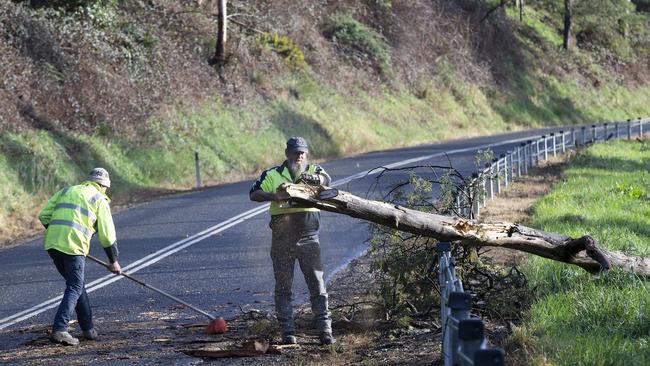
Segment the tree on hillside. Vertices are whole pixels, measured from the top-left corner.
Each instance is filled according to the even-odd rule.
[[[569,49],[571,33],[572,23],[572,14],[573,0],[564,0],[564,19],[563,42],[563,47],[566,51]]]
[[[214,62],[218,64],[223,64],[225,60],[225,52],[227,36],[227,0],[218,0],[218,26],[216,46],[214,58]]]

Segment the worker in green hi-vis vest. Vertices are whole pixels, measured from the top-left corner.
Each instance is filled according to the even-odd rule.
[[[53,195],[39,214],[39,219],[46,229],[44,240],[44,246],[59,272],[66,280],[66,289],[55,316],[51,336],[52,341],[68,345],[77,345],[80,341],[68,332],[68,325],[73,311],[76,311],[78,321],[84,338],[88,340],[96,340],[97,332],[93,326],[91,309],[84,282],[85,258],[89,251],[91,237],[97,232],[101,244],[107,255],[110,262],[109,271],[118,274],[122,271],[119,263],[115,229],[109,205],[110,200],[105,193],[111,184],[108,172],[102,168],[95,168],[90,173],[87,179],[80,184],[64,188]]]
[[[320,165],[307,163],[309,150],[306,140],[301,137],[292,137],[287,141],[285,152],[286,160],[279,166],[266,170],[254,184],[250,191],[250,199],[258,202],[271,201],[269,212],[271,216],[270,226],[272,231],[271,255],[275,280],[275,290],[274,297],[277,316],[282,332],[282,344],[296,344],[292,303],[292,287],[295,261],[298,261],[310,293],[310,302],[321,345],[328,345],[335,342],[331,327],[331,315],[328,308],[328,298],[324,282],[319,239],[320,213],[319,209],[293,207],[288,204],[286,192],[277,192],[277,188],[284,183],[303,183],[317,185],[329,185],[330,177]]]

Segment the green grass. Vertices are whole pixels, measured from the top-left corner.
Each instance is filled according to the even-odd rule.
[[[570,99],[575,108],[568,112],[574,121],[596,120],[608,115],[610,120],[626,118],[629,110],[638,115],[650,114],[645,102],[650,96],[650,87],[629,91],[611,85],[599,91],[582,91],[559,79],[522,77],[521,88],[529,91],[513,97],[496,94],[490,97],[479,87],[467,82],[450,67],[442,67],[432,79],[423,81],[418,92],[406,90],[372,92],[357,90],[343,93],[306,76],[278,77],[270,81],[282,88],[296,90],[300,98],[285,96],[266,103],[253,103],[239,108],[226,106],[216,99],[209,99],[194,109],[177,108],[167,120],[149,120],[149,132],[137,141],[127,141],[107,134],[91,136],[67,132],[29,131],[19,134],[6,133],[0,137],[0,222],[6,225],[0,232],[0,242],[39,228],[34,216],[48,195],[64,186],[80,181],[94,165],[107,167],[115,184],[109,192],[116,198],[127,198],[136,191],[153,188],[191,188],[194,184],[194,152],[200,153],[203,181],[208,184],[251,178],[267,167],[282,162],[285,138],[295,135],[305,136],[312,145],[312,158],[318,160],[371,150],[428,143],[454,137],[471,136],[519,128],[523,125],[535,127],[567,122],[557,110]],[[557,90],[568,90],[563,98]]]
[[[650,282],[617,270],[598,279],[576,267],[534,257],[525,270],[538,298],[525,317],[523,333],[531,335],[525,342],[536,350],[535,358],[550,360],[557,365],[650,365]],[[609,250],[623,251],[631,255],[648,257],[650,251],[650,146],[635,142],[614,142],[592,146],[574,161],[566,172],[566,179],[535,205],[531,225],[546,231],[569,234],[574,237],[591,234],[601,246]]]

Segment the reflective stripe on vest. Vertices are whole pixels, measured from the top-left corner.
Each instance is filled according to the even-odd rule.
[[[93,226],[97,219],[95,215],[87,209],[78,205],[70,203],[60,203],[55,206],[55,211],[56,209],[65,208],[72,209],[80,212],[84,215],[90,218],[91,221]]]
[[[72,221],[64,220],[53,220],[48,224],[51,225],[59,225],[68,226],[73,228],[83,233],[87,236],[91,238],[94,233],[95,232],[93,230]]]
[[[94,195],[89,201],[89,202],[91,205],[96,203],[96,201],[97,201],[103,197],[103,195],[98,193],[99,194]]]

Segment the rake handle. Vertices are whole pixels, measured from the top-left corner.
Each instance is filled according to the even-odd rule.
[[[125,277],[141,285],[184,305],[193,310],[206,316],[212,320],[215,320],[216,318],[210,314],[182,300],[166,292],[144,282],[124,272],[119,273]],[[101,260],[90,255],[87,255],[87,258],[107,268],[111,267],[109,264]]]

